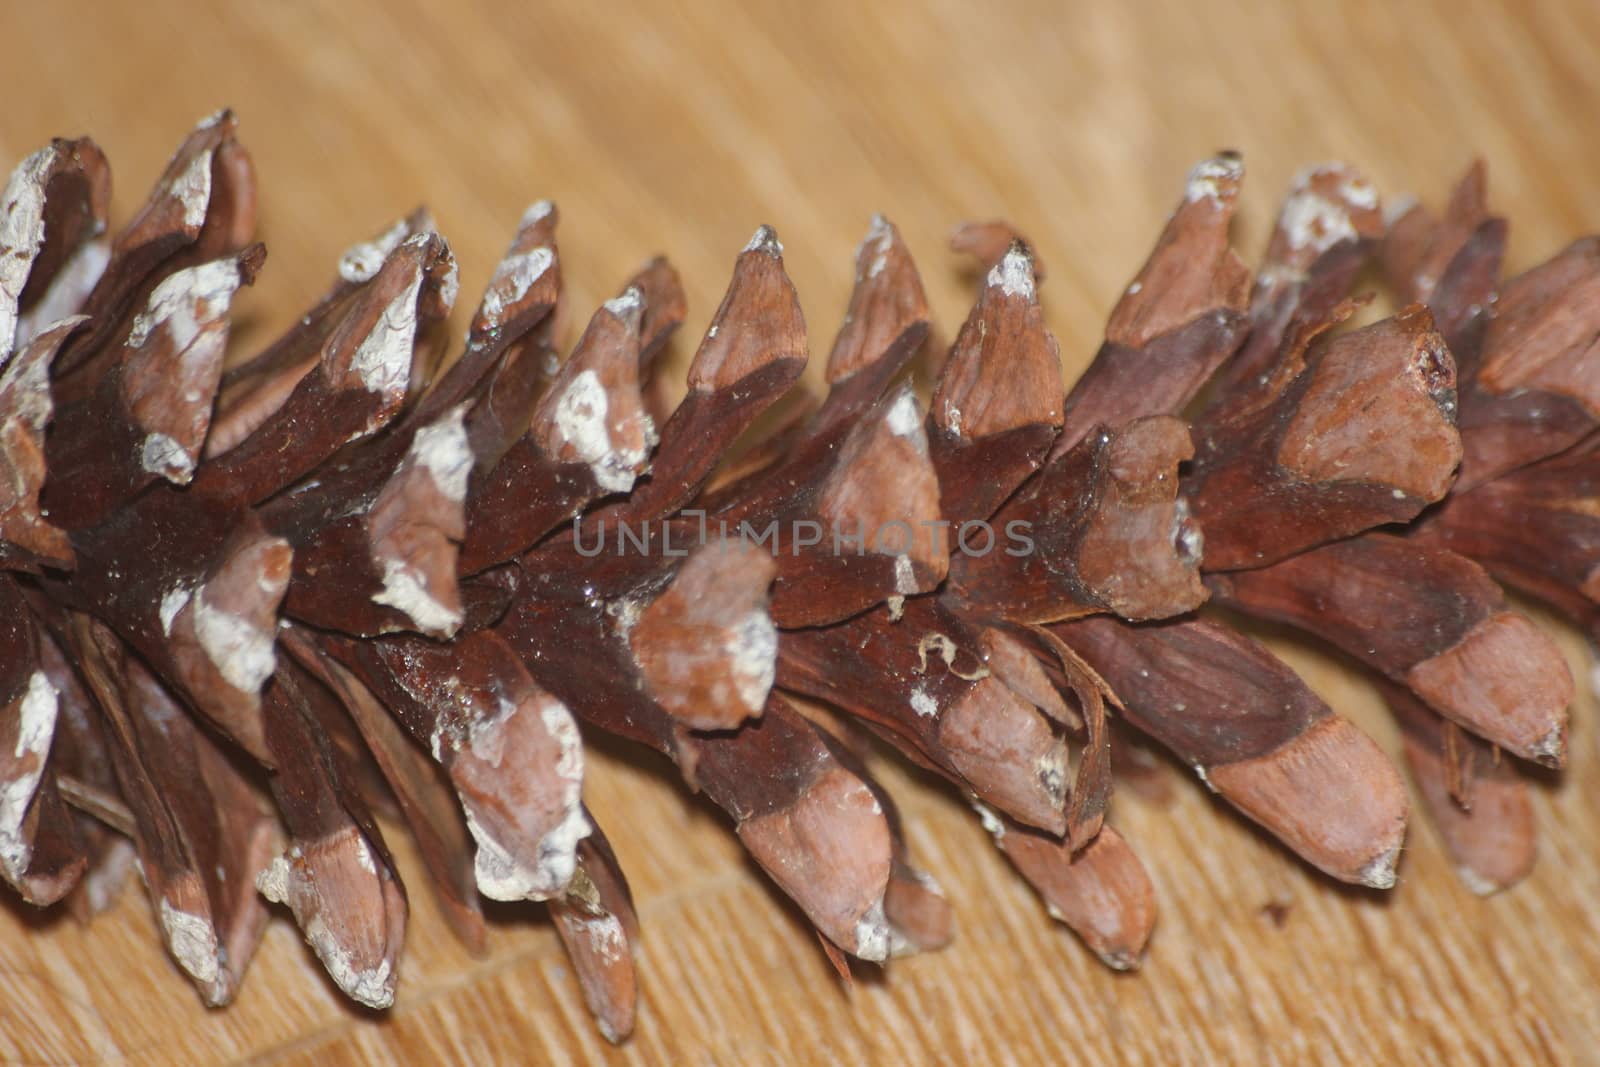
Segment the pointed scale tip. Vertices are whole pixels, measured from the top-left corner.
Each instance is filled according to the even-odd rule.
[[[991,289],[998,289],[1006,296],[1016,297],[1031,301],[1036,300],[1036,283],[1032,253],[1023,242],[1017,240],[1012,242],[1006,253],[987,275],[986,284]]]
[[[644,294],[638,285],[630,285],[619,295],[603,302],[603,307],[608,313],[626,323],[637,319],[642,315],[645,305]]]
[[[1397,869],[1401,848],[1397,846],[1376,858],[1360,869],[1358,879],[1359,883],[1370,888],[1385,890],[1393,888],[1397,881]]]
[[[645,470],[658,437],[654,423],[645,409],[638,373],[643,307],[638,290],[630,287],[623,295],[609,300],[597,311],[532,417],[532,431],[546,454],[563,463],[582,463],[588,467],[596,485],[605,492],[629,492]]]
[[[896,230],[886,217],[880,213],[874,213],[869,222],[868,230],[856,249],[857,279],[858,283],[865,279],[876,278],[886,267],[889,254],[898,237]]]
[[[1185,201],[1189,203],[1206,200],[1219,204],[1230,203],[1235,199],[1244,175],[1244,166],[1241,154],[1231,150],[1224,150],[1211,157],[1201,160],[1190,170],[1185,182]]]
[[[763,252],[775,258],[779,258],[783,255],[784,249],[775,230],[770,225],[762,224],[756,231],[743,250],[745,253],[758,252]]]
[[[1032,258],[1031,266],[1035,284],[1042,283],[1046,277],[1046,269],[1035,245],[1015,226],[1005,220],[992,220],[981,222],[971,221],[960,224],[950,233],[949,246],[953,251],[971,256],[983,271],[987,272],[999,264],[1011,248],[1018,243],[1025,245]]]
[[[1381,238],[1385,231],[1376,186],[1358,171],[1342,163],[1327,163],[1304,169],[1295,177],[1281,208],[1262,272],[1270,282],[1273,274],[1304,278],[1317,258],[1334,247]]]
[[[525,211],[521,217],[519,225],[519,229],[525,229],[534,225],[557,213],[557,208],[554,202],[548,199],[541,199],[532,203]]]

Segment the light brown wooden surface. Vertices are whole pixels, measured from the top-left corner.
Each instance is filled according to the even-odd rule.
[[[1120,3],[1005,8],[949,0],[927,7],[635,3],[542,10],[532,4],[89,4],[0,1],[0,154],[7,166],[53,134],[91,133],[110,154],[123,219],[192,121],[223,103],[237,108],[262,181],[266,273],[242,301],[241,343],[261,342],[319,292],[340,249],[421,200],[430,203],[461,261],[464,302],[485,280],[524,205],[541,196],[560,202],[562,255],[577,310],[602,297],[646,254],[669,251],[689,285],[691,336],[713,311],[735,253],[759,221],[778,227],[822,357],[848,293],[851,254],[872,210],[890,213],[917,254],[942,329],[953,332],[970,298],[943,238],[963,218],[1009,217],[1035,239],[1051,269],[1043,294],[1071,374],[1091,354],[1112,299],[1140,263],[1192,160],[1222,145],[1242,149],[1249,169],[1240,247],[1257,255],[1281,189],[1300,165],[1338,156],[1366,168],[1387,196],[1412,191],[1436,200],[1475,153],[1489,160],[1494,203],[1513,218],[1512,267],[1526,266],[1600,221],[1595,115],[1600,114],[1600,14],[1593,5]],[[0,1063],[422,1060],[753,1064],[765,1062],[1592,1062],[1600,1057],[1600,822],[1593,813],[1600,769],[1593,700],[1582,686],[1566,780],[1539,791],[1541,863],[1523,887],[1482,902],[1457,885],[1430,827],[1415,819],[1398,890],[1388,897],[1337,889],[1285,855],[1184,777],[1166,810],[1120,794],[1113,813],[1156,879],[1162,915],[1142,974],[1111,975],[1045,914],[950,791],[886,763],[917,861],[943,880],[960,921],[957,944],[841,989],[808,930],[746,860],[714,810],[684,794],[661,762],[607,745],[592,758],[588,796],[631,877],[645,930],[642,1018],[632,1043],[610,1052],[592,1028],[561,950],[539,907],[496,908],[487,957],[473,960],[453,943],[418,876],[398,1007],[381,1019],[343,1004],[287,922],[275,921],[232,1009],[208,1013],[159,948],[148,903],[136,888],[89,930],[0,907]],[[1395,733],[1348,665],[1297,644],[1278,644],[1324,696],[1395,751]],[[1590,654],[1563,628],[1573,669],[1587,680]]]

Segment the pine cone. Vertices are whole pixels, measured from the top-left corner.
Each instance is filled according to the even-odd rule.
[[[261,269],[251,164],[225,111],[191,133],[134,221],[107,240],[109,170],[91,141],[55,141],[16,169],[0,217],[0,509],[0,868],[24,899],[89,916],[107,906],[137,857],[169,951],[212,1005],[232,998],[268,918],[267,901],[285,905],[339,988],[373,1008],[393,1002],[408,906],[379,818],[410,831],[453,928],[471,946],[485,937],[479,899],[546,901],[604,1035],[620,1041],[634,1026],[636,917],[618,862],[582,801],[583,725],[656,748],[728,815],[749,853],[806,914],[838,967],[941,947],[952,923],[936,883],[910,863],[893,803],[859,756],[872,736],[962,789],[1017,870],[1109,966],[1138,966],[1155,917],[1152,885],[1129,845],[1105,820],[1114,777],[1147,780],[1151,737],[1306,861],[1342,882],[1392,887],[1407,820],[1406,789],[1384,754],[1259,643],[1196,611],[1208,599],[1315,633],[1381,675],[1404,731],[1406,761],[1465,881],[1490,892],[1527,874],[1535,838],[1520,759],[1561,766],[1572,680],[1550,640],[1506,603],[1489,571],[1598,631],[1594,338],[1600,328],[1600,245],[1588,240],[1501,286],[1505,223],[1487,214],[1481,169],[1470,173],[1439,220],[1417,207],[1386,225],[1373,186],[1343,165],[1308,170],[1291,189],[1261,269],[1252,275],[1228,244],[1243,164],[1227,152],[1198,164],[1150,259],[1114,308],[1097,358],[1064,396],[1032,248],[1001,222],[963,227],[954,243],[980,260],[984,280],[923,410],[905,374],[928,346],[930,320],[917,270],[895,227],[878,217],[856,254],[856,285],[816,403],[797,384],[807,357],[806,327],[773,230],[758,229],[689,368],[687,396],[670,406],[657,359],[684,317],[684,293],[666,260],[653,260],[601,305],[563,361],[556,209],[542,201],[525,214],[452,362],[441,360],[457,284],[452,254],[422,210],[347,252],[325,297],[257,356],[225,361],[232,301]],[[1376,256],[1405,310],[1343,333],[1356,274]]]

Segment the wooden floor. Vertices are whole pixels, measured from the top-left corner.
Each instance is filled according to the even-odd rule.
[[[822,354],[845,304],[853,249],[875,209],[895,219],[917,255],[943,329],[959,324],[969,293],[942,239],[958,219],[1009,216],[1036,240],[1051,270],[1043,295],[1071,372],[1091,354],[1113,297],[1140,263],[1192,160],[1222,145],[1242,149],[1249,168],[1241,247],[1256,255],[1284,184],[1301,165],[1337,156],[1363,166],[1385,192],[1437,198],[1474,154],[1489,160],[1494,203],[1513,218],[1512,266],[1525,266],[1599,223],[1600,8],[1572,5],[1116,3],[998,8],[959,0],[928,5],[631,3],[538,12],[534,3],[34,3],[0,8],[0,156],[12,162],[53,134],[93,133],[113,159],[124,218],[190,123],[223,103],[238,109],[261,176],[267,271],[243,301],[243,342],[262,341],[318,293],[343,246],[425,199],[461,258],[464,295],[483,284],[525,203],[544,196],[560,202],[564,264],[579,309],[605,295],[646,254],[668,250],[687,277],[691,327],[704,328],[737,250],[760,221],[777,226]],[[1113,815],[1153,870],[1163,910],[1148,963],[1139,976],[1111,975],[1045,914],[950,791],[889,765],[882,769],[903,802],[915,858],[944,881],[961,924],[957,944],[841,990],[809,931],[744,858],[716,812],[683,794],[658,762],[610,747],[593,757],[588,796],[632,879],[646,933],[641,1021],[633,1042],[613,1052],[594,1034],[557,941],[537,906],[498,909],[487,956],[473,960],[451,941],[425,890],[417,889],[398,1007],[380,1019],[342,1003],[286,921],[275,922],[233,1008],[208,1013],[158,947],[149,905],[137,890],[90,930],[0,907],[0,1063],[215,1062],[220,1060],[715,1063],[1585,1063],[1600,1057],[1600,750],[1588,691],[1576,709],[1571,771],[1538,797],[1543,852],[1536,875],[1509,895],[1482,902],[1458,886],[1430,828],[1414,825],[1399,887],[1389,898],[1338,889],[1286,856],[1184,778],[1165,810],[1121,794]],[[1395,748],[1368,687],[1340,661],[1280,644],[1321,693]],[[1573,669],[1587,680],[1591,655],[1563,629]]]

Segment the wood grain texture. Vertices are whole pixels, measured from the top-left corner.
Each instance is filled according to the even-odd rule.
[[[115,212],[124,219],[191,122],[223,103],[236,107],[261,176],[268,265],[241,301],[240,347],[260,342],[315,298],[341,248],[425,199],[461,258],[463,294],[479,291],[526,203],[546,195],[561,203],[563,259],[578,310],[593,306],[650,253],[669,251],[689,288],[691,337],[711,315],[736,252],[759,221],[777,225],[811,323],[817,365],[847,299],[852,251],[873,210],[889,212],[918,256],[939,326],[950,337],[971,300],[943,239],[958,220],[1007,216],[1035,240],[1051,268],[1043,297],[1071,374],[1092,354],[1113,298],[1139,266],[1192,161],[1224,144],[1243,150],[1249,171],[1238,240],[1256,256],[1287,180],[1302,165],[1337,156],[1363,167],[1387,195],[1413,190],[1436,201],[1473,154],[1489,160],[1493,203],[1513,218],[1512,269],[1532,264],[1600,220],[1592,116],[1600,110],[1600,9],[1589,3],[1282,4],[794,5],[628,3],[610,8],[467,3],[16,3],[0,8],[6,55],[0,153],[7,166],[53,134],[93,133],[116,168]],[[233,1009],[208,1013],[159,948],[148,902],[135,890],[93,928],[0,908],[0,1063],[290,1061],[681,1062],[1588,1063],[1600,1056],[1600,822],[1592,813],[1600,753],[1588,694],[1580,696],[1566,781],[1536,790],[1543,852],[1535,875],[1511,893],[1482,902],[1457,885],[1434,835],[1418,818],[1393,898],[1341,890],[1273,847],[1187,779],[1166,811],[1120,794],[1113,817],[1143,855],[1159,888],[1161,918],[1143,974],[1111,975],[1044,913],[949,790],[889,764],[915,859],[944,881],[960,924],[955,946],[840,989],[809,931],[764,882],[707,805],[684,796],[656,760],[608,745],[593,757],[588,797],[633,881],[644,931],[641,1026],[630,1045],[612,1052],[594,1032],[555,936],[539,907],[495,908],[488,956],[473,960],[452,942],[410,855],[403,855],[414,910],[397,1008],[381,1019],[342,1003],[288,922],[276,921]],[[1398,737],[1348,663],[1278,640],[1315,688],[1395,751]],[[1591,659],[1566,629],[1562,646],[1582,679]]]

